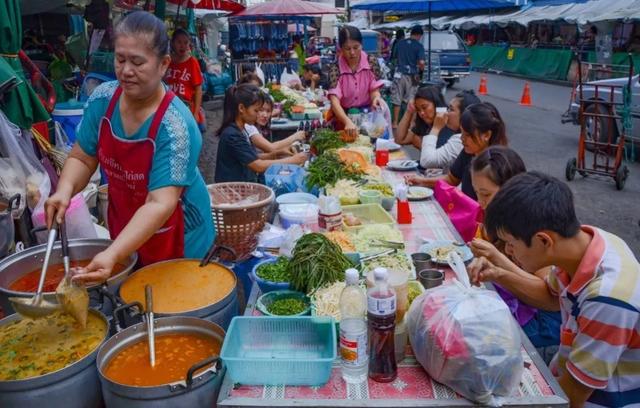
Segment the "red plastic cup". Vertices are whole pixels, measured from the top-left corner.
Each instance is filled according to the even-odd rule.
[[[377,150],[376,151],[376,158],[375,162],[377,166],[379,166],[383,167],[387,165],[389,161],[389,150],[383,150],[379,149]]]

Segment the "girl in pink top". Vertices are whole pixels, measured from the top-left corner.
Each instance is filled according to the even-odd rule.
[[[357,132],[357,127],[348,117],[346,112],[351,108],[383,108],[385,104],[379,91],[382,86],[380,67],[375,57],[367,55],[362,49],[362,35],[357,28],[350,26],[343,26],[339,33],[338,40],[340,51],[337,64],[333,65],[329,75],[331,87],[328,93],[332,109],[331,113],[336,120],[336,128],[354,132]]]

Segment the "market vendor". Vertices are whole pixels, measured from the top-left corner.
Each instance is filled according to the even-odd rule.
[[[336,128],[356,132],[358,128],[347,115],[347,111],[352,108],[388,108],[379,91],[383,84],[381,80],[381,71],[375,56],[366,54],[362,49],[362,35],[359,29],[352,26],[343,26],[339,32],[338,40],[340,51],[337,64],[332,65],[329,75],[330,89],[328,93],[332,108],[331,112],[336,121]]]
[[[109,278],[115,265],[137,251],[141,265],[177,258],[202,258],[214,239],[214,229],[210,212],[210,198],[197,165],[201,144],[201,135],[193,116],[185,104],[163,85],[162,81],[170,62],[168,36],[163,22],[148,12],[137,11],[128,15],[117,26],[115,32],[115,71],[117,80],[100,85],[89,98],[79,130],[77,140],[64,166],[57,190],[46,202],[47,223],[50,227],[55,219],[61,222],[73,196],[84,189],[99,164],[108,178],[108,223],[113,243],[104,251],[96,255],[87,267],[73,279],[84,282],[99,282]]]

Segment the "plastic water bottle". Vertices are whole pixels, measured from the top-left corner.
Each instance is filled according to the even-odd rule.
[[[368,315],[368,325],[370,337],[369,354],[369,377],[378,382],[392,382],[397,376],[397,366],[395,358],[394,336],[396,312],[396,294],[388,283],[388,272],[386,268],[375,268],[374,273],[375,286],[367,291]]]
[[[343,378],[346,382],[355,383],[359,383],[366,380],[368,371],[368,344],[367,326],[365,319],[365,313],[367,308],[367,304],[365,292],[359,285],[359,272],[355,269],[349,269],[345,272],[347,285],[342,291],[339,304],[341,313],[340,330],[340,348],[342,371]]]

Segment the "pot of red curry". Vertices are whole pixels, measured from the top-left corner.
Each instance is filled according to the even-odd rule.
[[[11,297],[32,297],[36,290],[47,245],[38,245],[0,260],[0,305],[7,315],[15,312],[7,298]],[[111,240],[99,239],[74,239],[69,241],[69,253],[72,266],[86,266],[96,254],[106,249],[112,242]],[[46,299],[55,301],[55,289],[64,275],[60,242],[56,242],[53,249],[44,288]],[[137,260],[137,254],[133,254],[126,261],[116,265],[114,274],[106,283],[108,291],[115,294],[123,281],[135,267]],[[99,292],[100,284],[88,288],[91,299],[90,306],[101,311],[107,315],[111,315],[111,305]]]
[[[108,324],[105,315],[90,309],[86,327],[82,327],[69,315],[60,312],[35,320],[27,319],[15,314],[0,320],[0,407],[21,407],[74,408],[102,406],[102,396],[98,374],[95,363],[99,347],[108,337]]]
[[[194,259],[176,259],[152,264],[144,267],[127,277],[120,287],[119,292],[120,298],[127,304],[135,302],[145,305],[145,285],[151,285],[153,289],[153,310],[156,317],[188,316],[196,317],[211,321],[226,329],[231,321],[232,317],[238,314],[238,281],[234,272],[223,264],[215,262],[200,266],[201,261]]]
[[[113,336],[103,344],[98,353],[96,361],[101,383],[104,401],[107,408],[184,407],[214,407],[216,403],[224,372],[224,367],[218,356],[226,333],[221,327],[209,321],[192,317],[178,316],[155,319],[155,343],[156,363],[155,367],[150,367],[146,323],[140,323],[127,328]]]

